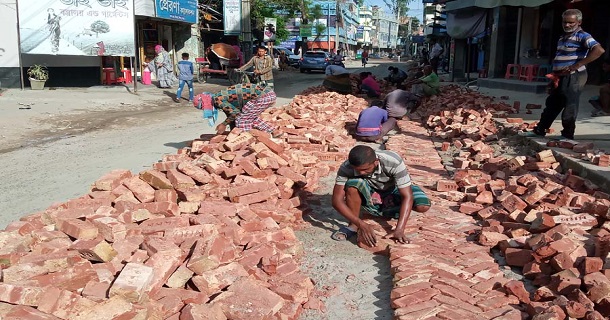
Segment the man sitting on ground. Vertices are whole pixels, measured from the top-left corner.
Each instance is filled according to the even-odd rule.
[[[382,109],[383,103],[381,100],[375,100],[371,102],[370,107],[361,111],[358,119],[356,131],[356,136],[358,140],[368,142],[381,142],[382,138],[391,130],[396,126],[396,118],[388,118],[388,111]]]
[[[432,71],[432,67],[429,65],[427,65],[423,68],[424,76],[418,79],[413,80],[405,84],[407,85],[411,84],[413,85],[412,92],[420,96],[429,96],[436,95],[440,93],[440,80],[437,74]]]
[[[375,246],[377,240],[373,227],[362,220],[360,215],[361,207],[371,215],[398,219],[396,229],[392,232],[391,237],[400,243],[408,243],[409,241],[405,234],[405,228],[412,210],[419,212],[426,212],[431,207],[431,202],[421,188],[413,184],[404,161],[401,156],[394,152],[385,150],[373,150],[370,146],[358,145],[350,150],[347,161],[342,164],[338,171],[332,197],[332,205],[339,213],[349,221],[349,226],[344,226],[333,233],[332,238],[338,241],[344,241],[357,234],[368,246]]]
[[[325,75],[328,76],[333,75],[337,75],[346,74],[350,72],[345,68],[338,65],[328,65],[325,70]]]
[[[420,100],[418,96],[407,91],[405,86],[401,84],[397,86],[397,89],[387,94],[384,99],[383,108],[387,110],[389,117],[395,118],[398,120],[403,118],[406,114],[410,112],[414,112],[419,105],[419,100]]]
[[[378,82],[376,81],[371,72],[362,72],[360,73],[361,83],[361,92],[367,94],[368,97],[373,98],[377,98],[380,96],[381,92],[380,86]]]
[[[386,80],[393,84],[400,84],[405,80],[406,80],[408,76],[406,72],[402,70],[392,66],[391,66],[387,68],[390,72],[389,75],[384,79]]]

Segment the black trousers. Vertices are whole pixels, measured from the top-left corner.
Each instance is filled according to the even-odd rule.
[[[574,136],[581,92],[587,80],[587,72],[583,71],[567,75],[561,77],[558,87],[552,90],[546,100],[544,109],[539,122],[534,130],[535,133],[544,136],[546,132],[561,112],[562,115],[562,123],[563,129],[560,134],[567,139],[574,139]]]

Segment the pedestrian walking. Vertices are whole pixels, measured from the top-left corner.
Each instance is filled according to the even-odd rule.
[[[160,45],[155,46],[156,57],[150,63],[146,64],[152,72],[156,74],[157,79],[159,83],[159,88],[170,88],[175,83],[177,79],[174,73],[173,64],[170,56],[168,52]]]
[[[551,82],[549,89],[549,95],[546,100],[546,105],[542,113],[540,121],[532,131],[520,132],[522,136],[545,136],[547,131],[560,113],[562,113],[562,123],[563,129],[561,133],[562,139],[574,139],[580,96],[582,89],[586,83],[587,79],[586,65],[602,56],[605,51],[595,39],[581,28],[582,20],[582,11],[575,9],[568,9],[562,15],[562,24],[564,33],[558,41],[557,50],[553,63],[553,75],[558,78],[558,82]]]
[[[438,74],[438,68],[441,56],[444,51],[443,47],[436,41],[435,41],[430,52],[430,64],[435,74]]]
[[[194,73],[194,68],[193,64],[189,59],[189,53],[182,53],[182,60],[178,64],[179,78],[178,76],[179,82],[179,87],[176,94],[175,102],[180,102],[181,97],[183,88],[185,84],[189,87],[189,101],[192,102],[194,97],[193,79]]]
[[[368,62],[368,58],[369,54],[368,55],[368,50],[364,49],[366,50],[363,50],[361,57],[362,61],[362,67],[365,67]]]

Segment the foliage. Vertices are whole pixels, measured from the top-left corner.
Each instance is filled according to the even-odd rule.
[[[97,20],[92,23],[90,29],[91,27],[91,31],[96,33],[96,36],[99,36],[100,33],[106,33],[110,31],[110,27],[109,26],[105,21]]]
[[[30,67],[27,72],[29,78],[37,80],[48,80],[49,77],[47,68],[44,66],[36,64],[35,64],[31,66]]]
[[[276,15],[277,10],[275,10],[269,6],[269,2],[262,0],[255,0],[252,2],[251,13],[252,25],[253,29],[264,29],[264,18],[276,18],[276,41],[279,42],[286,40],[288,38],[289,32],[286,27],[286,18],[282,16]]]
[[[277,41],[282,41],[288,38],[289,32],[286,28],[286,23],[289,18],[300,18],[302,24],[308,24],[310,20],[314,20],[323,16],[323,12],[322,7],[318,4],[312,5],[311,0],[252,0],[251,5],[251,17],[253,29],[263,29],[264,18],[277,18],[276,33],[276,37]],[[279,16],[278,12],[286,13]],[[317,25],[315,31],[320,31]],[[324,28],[321,33],[325,32],[325,25]]]
[[[421,22],[417,17],[411,17],[411,31],[413,32],[418,31],[420,26]]]
[[[392,14],[396,15],[404,16],[406,15],[409,9],[408,7],[409,3],[413,0],[383,0],[383,1],[390,9]]]

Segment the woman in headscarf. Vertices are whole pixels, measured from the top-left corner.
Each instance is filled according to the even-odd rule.
[[[148,64],[149,69],[156,74],[157,79],[159,82],[159,88],[169,88],[175,83],[177,79],[174,73],[172,60],[168,52],[160,45],[155,46],[156,57],[152,62]]]

